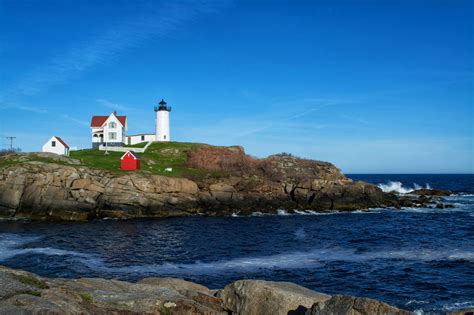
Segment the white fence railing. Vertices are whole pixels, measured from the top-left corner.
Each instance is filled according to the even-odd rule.
[[[123,152],[132,151],[138,153],[144,153],[149,146],[153,143],[153,141],[149,141],[143,148],[131,147],[125,147],[107,146],[103,145],[99,146],[99,150],[104,151],[119,152]]]

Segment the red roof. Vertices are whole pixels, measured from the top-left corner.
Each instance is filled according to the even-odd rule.
[[[130,157],[134,159],[134,160],[138,160],[140,159],[139,156],[138,156],[132,151],[128,151],[126,152],[122,155],[121,160],[125,159],[123,158],[128,158]]]
[[[68,149],[70,148],[60,137],[56,136],[54,136],[56,139]]]
[[[102,127],[102,126],[109,117],[110,116],[93,116],[91,122],[91,127]],[[122,125],[123,126],[125,126],[126,122],[126,116],[116,116]]]

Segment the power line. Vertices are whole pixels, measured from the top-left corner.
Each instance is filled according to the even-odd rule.
[[[17,138],[12,136],[8,136],[4,138],[11,140],[10,141],[10,150],[13,150],[13,140]]]

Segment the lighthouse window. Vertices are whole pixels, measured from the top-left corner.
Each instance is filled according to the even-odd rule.
[[[141,137],[142,142],[143,141],[145,140],[145,136],[143,134]]]
[[[166,135],[164,135],[164,140],[166,140]]]

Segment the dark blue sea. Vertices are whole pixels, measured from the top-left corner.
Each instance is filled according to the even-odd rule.
[[[0,221],[0,264],[29,271],[48,277],[99,277],[135,280],[151,276],[168,276],[181,277],[217,289],[236,279],[251,278],[294,282],[317,291],[333,294],[347,294],[374,298],[423,314],[435,314],[466,307],[474,307],[474,175],[349,175],[355,180],[364,180],[378,185],[386,190],[397,190],[405,193],[417,187],[427,187],[453,190],[456,194],[445,199],[456,206],[452,209],[412,209],[392,210],[374,209],[349,213],[290,215],[281,210],[280,215],[266,216],[208,218],[204,217],[176,218],[153,220],[106,220],[81,223],[48,223],[21,221]]]

